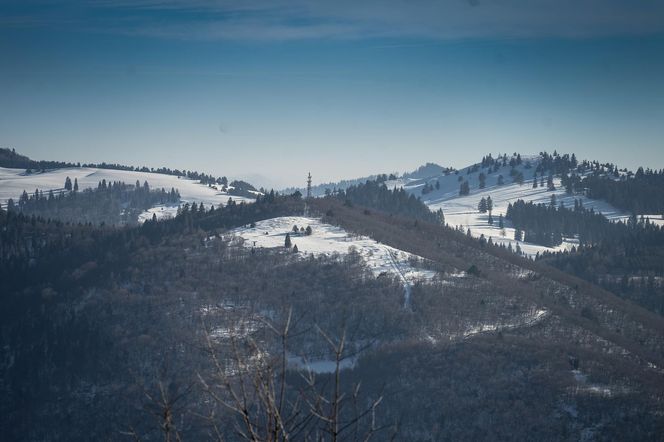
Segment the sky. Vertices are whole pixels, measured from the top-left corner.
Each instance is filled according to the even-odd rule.
[[[309,171],[318,182],[415,169],[428,161],[459,168],[478,161],[487,153],[575,152],[578,157],[616,163],[621,167],[664,168],[664,1],[570,0],[412,0],[314,0],[125,0],[58,1],[0,0],[0,147],[10,147],[35,159],[116,163],[195,170],[247,180],[266,187],[302,186]]]

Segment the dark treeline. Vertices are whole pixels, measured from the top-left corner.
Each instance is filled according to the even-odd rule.
[[[208,231],[219,228],[231,228],[273,217],[301,213],[305,205],[301,198],[273,194],[250,204],[242,202],[238,204],[231,200],[225,207],[207,209],[202,205],[184,204],[175,218],[162,221],[151,220],[136,228],[125,227],[95,226],[90,224],[68,223],[13,211],[0,210],[0,289],[16,289],[29,278],[35,282],[42,280],[59,280],[68,273],[67,269],[76,269],[88,262],[96,263],[68,283],[76,284],[84,275],[93,274],[100,268],[112,269],[134,250],[147,242],[158,242],[169,236],[178,236],[198,230]]]
[[[412,194],[408,194],[403,188],[397,189],[388,189],[385,184],[377,181],[368,181],[365,183],[348,187],[345,191],[340,189],[335,195],[336,197],[347,202],[347,204],[354,204],[369,208],[379,210],[394,215],[398,215],[433,222],[444,222],[442,210],[434,213],[418,198]]]
[[[142,230],[151,238],[158,239],[171,234],[198,229],[208,231],[221,228],[232,228],[253,223],[262,220],[280,216],[286,216],[302,212],[304,208],[304,202],[299,195],[281,195],[272,191],[264,196],[259,196],[254,203],[236,202],[230,198],[226,206],[213,207],[207,208],[200,204],[185,204],[181,206],[176,217],[172,219],[158,222],[154,220],[143,223]]]
[[[632,217],[626,222],[611,222],[601,215],[576,204],[574,209],[558,208],[548,205],[537,205],[519,200],[508,207],[507,218],[511,220],[516,228],[525,231],[523,240],[551,247],[560,244],[563,235],[567,237],[578,236],[579,246],[566,251],[538,253],[538,258],[566,272],[601,286],[624,298],[629,299],[655,312],[664,313],[664,285],[661,281],[664,276],[664,230],[647,219]]]
[[[72,188],[71,183],[68,179],[65,187],[73,189],[55,193],[51,190],[45,193],[37,189],[31,195],[24,191],[17,201],[9,200],[6,209],[11,212],[19,212],[25,215],[73,223],[116,224],[137,224],[139,214],[157,204],[178,204],[180,200],[180,194],[176,189],[172,188],[168,191],[164,189],[151,189],[147,181],[141,184],[137,181],[135,185],[130,185],[117,181],[108,183],[104,180],[100,181],[96,189],[85,189],[79,192],[77,184]]]
[[[586,189],[587,196],[591,198],[602,199],[621,209],[638,214],[644,213],[649,214],[664,214],[664,170],[656,171],[648,169],[639,168],[634,176],[621,176],[618,180],[610,174],[604,174],[594,173],[586,177],[581,181],[580,186]]]
[[[597,161],[586,161],[578,162],[575,155],[541,152],[541,160],[536,169],[536,173],[560,176],[562,184],[568,194],[583,194],[589,198],[605,200],[617,208],[633,213],[664,214],[664,171],[640,168],[634,173],[625,169],[620,169],[614,163],[601,163]]]
[[[507,209],[506,218],[512,222],[515,228],[524,232],[524,241],[551,247],[561,244],[563,237],[578,237],[579,244],[584,247],[606,243],[623,247],[640,247],[648,245],[658,246],[664,244],[664,233],[660,227],[646,219],[638,219],[634,216],[625,223],[621,222],[611,222],[607,218],[591,209],[585,209],[580,200],[575,200],[574,208],[566,208],[562,206],[539,204],[518,200],[513,204],[509,204]]]

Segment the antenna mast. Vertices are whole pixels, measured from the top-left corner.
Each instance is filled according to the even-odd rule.
[[[312,177],[310,172],[309,171],[307,182],[307,193],[306,197],[310,199],[312,195],[311,190]]]

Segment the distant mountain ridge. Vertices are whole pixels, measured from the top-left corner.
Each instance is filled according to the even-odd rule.
[[[183,177],[191,180],[198,181],[202,184],[210,186],[217,186],[228,191],[230,195],[252,198],[258,193],[256,188],[251,184],[243,180],[234,180],[230,182],[226,176],[217,177],[213,175],[190,170],[182,170],[163,167],[158,168],[142,166],[130,166],[112,163],[78,163],[43,160],[32,160],[27,156],[17,153],[15,149],[0,148],[0,167],[11,169],[25,169],[25,174],[42,173],[56,169],[77,168],[99,169],[157,174],[178,177]],[[33,191],[34,187],[22,190]]]

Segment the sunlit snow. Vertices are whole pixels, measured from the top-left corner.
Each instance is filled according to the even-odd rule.
[[[447,224],[452,227],[461,226],[466,232],[469,228],[473,237],[484,235],[487,240],[491,238],[494,243],[509,245],[515,250],[517,243],[514,239],[515,230],[508,220],[504,220],[504,229],[498,226],[499,215],[505,216],[508,204],[521,200],[538,204],[550,204],[552,195],[556,196],[556,207],[562,203],[567,208],[574,208],[574,199],[580,200],[586,209],[592,209],[613,221],[626,220],[629,214],[614,207],[605,201],[588,198],[582,195],[567,195],[558,177],[553,180],[556,190],[550,191],[540,185],[540,178],[538,178],[538,188],[533,188],[533,178],[540,156],[523,156],[523,163],[514,169],[523,173],[524,179],[523,184],[514,183],[510,173],[511,166],[500,167],[495,173],[486,169],[467,174],[467,168],[455,173],[431,176],[427,178],[402,178],[385,182],[388,188],[403,188],[410,193],[422,198],[432,211],[442,209]],[[532,257],[539,252],[564,250],[579,244],[575,238],[564,238],[563,243],[555,248],[519,241],[519,245],[524,254]],[[490,196],[493,202],[493,226],[488,223],[488,213],[479,213],[478,208],[479,200]],[[459,196],[460,178],[470,184],[470,195]],[[486,173],[486,188],[479,189],[479,172]],[[422,190],[426,183],[434,186],[433,190],[423,195]],[[650,215],[651,222],[661,223],[661,216]],[[499,175],[503,176],[504,184],[499,186],[497,183]],[[434,188],[437,181],[439,188]]]
[[[72,181],[77,180],[80,190],[97,187],[99,182],[103,180],[110,182],[121,181],[127,184],[134,184],[138,180],[142,185],[146,180],[152,189],[163,189],[170,191],[172,187],[179,191],[183,202],[202,204],[208,206],[213,205],[226,204],[231,197],[235,201],[254,201],[244,198],[230,195],[196,181],[171,175],[146,172],[126,171],[111,169],[85,168],[72,167],[52,170],[41,173],[26,174],[24,169],[0,168],[0,204],[5,205],[10,198],[17,200],[25,189],[30,195],[37,189],[45,193],[51,190],[55,192],[63,191],[66,177],[70,177]],[[159,206],[142,215],[141,220],[151,219],[154,212],[159,219],[173,216],[177,210],[177,206]]]
[[[243,238],[246,247],[267,248],[284,247],[286,234],[290,234],[292,245],[297,247],[300,255],[305,256],[309,254],[317,255],[322,254],[330,255],[336,253],[343,255],[354,249],[362,258],[370,270],[377,276],[383,273],[394,275],[402,281],[406,290],[404,303],[407,307],[410,302],[410,287],[414,282],[422,280],[430,280],[436,275],[435,271],[415,267],[411,261],[423,259],[412,254],[380,243],[366,236],[353,235],[341,228],[324,223],[318,218],[293,216],[274,218],[258,222],[255,227],[245,227],[236,229],[230,232]],[[312,235],[307,235],[303,232],[294,234],[293,226],[304,229],[308,226],[312,228]]]

